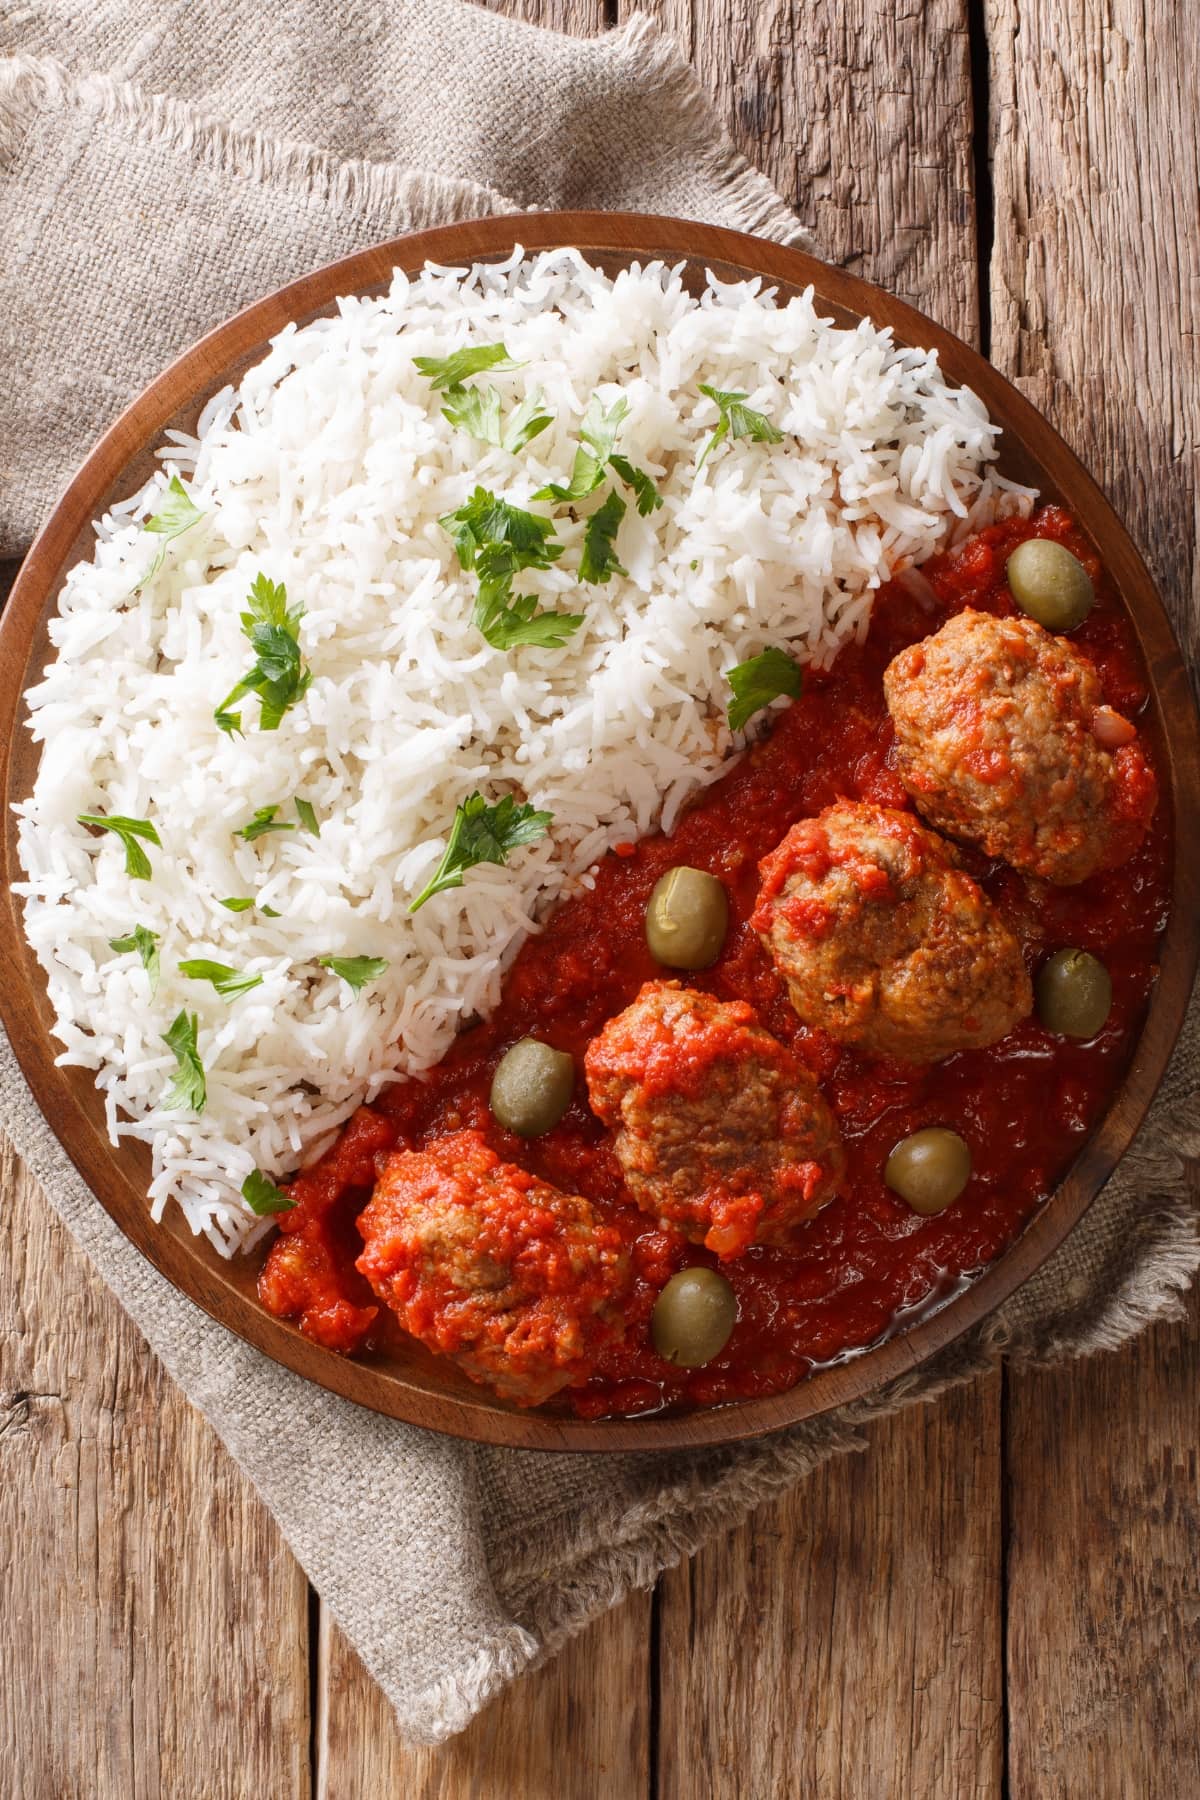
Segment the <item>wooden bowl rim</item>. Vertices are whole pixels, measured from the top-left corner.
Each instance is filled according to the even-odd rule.
[[[641,214],[545,213],[470,220],[399,237],[342,259],[272,293],[207,334],[147,386],[103,436],[59,500],[24,562],[0,624],[0,786],[8,803],[0,847],[0,955],[14,977],[0,984],[0,1013],[30,1088],[72,1162],[126,1236],[168,1280],[218,1321],[268,1356],[334,1393],[400,1420],[478,1442],[555,1451],[677,1450],[733,1443],[781,1429],[879,1390],[917,1367],[985,1318],[1043,1263],[1078,1222],[1132,1140],[1160,1082],[1184,1017],[1200,946],[1200,837],[1176,832],[1171,913],[1146,1021],[1122,1085],[1058,1188],[995,1265],[941,1311],[845,1363],[818,1371],[785,1393],[693,1413],[594,1422],[508,1408],[482,1390],[437,1391],[428,1381],[327,1352],[264,1311],[202,1238],[151,1223],[145,1197],[106,1140],[99,1093],[54,1064],[55,1048],[44,1025],[45,979],[26,944],[12,882],[18,878],[10,782],[30,664],[66,570],[88,550],[88,527],[124,485],[121,477],[182,409],[220,388],[233,366],[255,360],[280,328],[331,310],[337,297],[380,289],[396,266],[412,272],[427,260],[452,267],[502,257],[520,243],[527,251],[563,247],[630,260],[672,258],[748,271],[801,290],[812,284],[821,306],[892,326],[898,340],[937,349],[948,376],[971,385],[995,419],[1005,419],[1005,460],[1031,460],[1090,535],[1132,619],[1151,680],[1165,794],[1177,821],[1200,817],[1200,731],[1187,671],[1163,606],[1140,556],[1098,486],[1044,418],[974,350],[906,303],[799,250],[696,222]],[[430,1382],[447,1379],[429,1358]]]

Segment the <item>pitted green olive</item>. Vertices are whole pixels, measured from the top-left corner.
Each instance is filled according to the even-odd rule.
[[[1065,948],[1054,953],[1041,968],[1037,977],[1035,991],[1038,1016],[1045,1027],[1054,1034],[1084,1040],[1095,1037],[1107,1021],[1112,1003],[1112,981],[1104,964],[1088,953],[1076,948]]]
[[[1019,545],[1008,557],[1005,578],[1020,610],[1050,631],[1071,632],[1086,618],[1094,603],[1094,591],[1090,577],[1078,559],[1062,545],[1051,539],[1031,538]]]
[[[700,1367],[713,1360],[725,1348],[737,1318],[737,1301],[730,1281],[712,1269],[698,1266],[682,1270],[672,1277],[658,1296],[651,1317],[651,1330],[655,1349],[664,1360],[685,1367]]]
[[[703,969],[715,962],[723,946],[728,925],[728,898],[722,883],[711,874],[686,866],[678,866],[666,872],[654,886],[646,911],[645,932],[648,946],[655,959],[666,967],[689,970]]]
[[[532,1038],[526,1038],[513,1045],[497,1065],[490,1091],[490,1107],[497,1121],[507,1129],[525,1137],[540,1136],[558,1124],[569,1106],[574,1089],[575,1069],[572,1057]]]
[[[885,1169],[885,1181],[915,1212],[927,1216],[942,1212],[961,1195],[971,1175],[971,1154],[963,1138],[948,1129],[932,1127],[915,1132],[897,1144],[888,1159]]]

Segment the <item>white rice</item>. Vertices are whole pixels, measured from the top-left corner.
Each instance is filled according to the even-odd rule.
[[[168,548],[161,572],[130,598],[158,545],[136,523],[155,510],[160,482],[99,522],[94,558],[73,568],[50,631],[58,656],[28,697],[43,755],[33,798],[18,809],[28,935],[47,974],[63,1061],[95,1070],[112,1132],[151,1143],[155,1218],[171,1199],[226,1254],[263,1233],[239,1193],[253,1167],[280,1178],[317,1153],[360,1101],[440,1059],[462,1022],[496,1005],[503,971],[539,917],[613,845],[666,825],[738,746],[724,724],[728,669],[773,644],[822,665],[866,626],[877,585],[971,529],[1032,499],[991,471],[997,430],[972,392],[947,386],[933,353],[895,348],[887,331],[834,329],[805,296],[780,307],[754,282],[688,294],[677,271],[655,263],[608,279],[565,250],[466,271],[430,268],[376,300],[343,299],[336,317],[282,332],[263,361],[207,409],[198,438],[166,446],[167,470],[182,472],[205,518]],[[608,490],[555,520],[566,554],[520,587],[587,620],[562,649],[491,650],[471,623],[474,590],[438,521],[481,483],[523,506],[545,481],[568,479],[582,415],[593,392],[630,402],[618,449],[654,475],[665,505],[644,521],[630,504],[617,544],[629,577],[585,588],[574,577],[585,518]],[[244,738],[220,734],[212,710],[253,661],[238,616],[260,570],[305,608],[300,640],[313,685],[275,733],[260,731],[252,698]],[[509,406],[539,386],[555,423],[514,458],[451,427],[412,358],[502,340],[521,367],[485,375]],[[407,906],[438,864],[456,805],[478,787],[493,801],[510,791],[555,815],[550,835],[408,915]],[[201,1116],[158,1105],[176,1064],[162,1034],[181,1009],[196,1012],[209,1101]],[[786,434],[777,446],[733,439],[696,469],[717,414],[698,384],[741,390]],[[81,812],[150,818],[161,836],[149,882],[129,879],[120,842],[75,823]],[[262,986],[229,1004],[176,966],[198,956],[264,975]],[[292,819],[296,793],[316,807],[322,836],[292,830],[246,843],[232,834],[263,804]],[[323,954],[384,956],[388,971],[358,996],[315,960]],[[139,923],[160,934],[162,978],[155,996],[137,958],[107,947]],[[225,912],[219,898],[253,894],[282,915]]]

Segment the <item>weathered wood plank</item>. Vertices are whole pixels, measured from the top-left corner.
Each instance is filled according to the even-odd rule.
[[[552,1663],[512,1686],[458,1738],[433,1751],[405,1747],[382,1695],[328,1615],[323,1620],[321,1648],[317,1800],[341,1800],[345,1795],[402,1796],[406,1800],[600,1800],[641,1800],[650,1793],[649,1649],[650,1597],[635,1596],[572,1643]]]
[[[976,314],[978,275],[974,232],[972,121],[966,0],[926,0],[926,4],[897,7],[892,0],[859,0],[836,6],[798,6],[786,0],[623,0],[620,13],[651,12],[689,56],[732,138],[813,228],[820,255],[884,285],[956,330],[971,330]]]
[[[1080,0],[990,0],[989,19],[996,244],[992,273],[993,357],[1053,419],[1107,488],[1142,546],[1192,657],[1200,644],[1200,585],[1195,558],[1200,386],[1194,351],[1200,323],[1200,220],[1195,96],[1200,86],[1200,52],[1193,9],[1115,1],[1100,9]],[[1007,1414],[1011,1535],[1008,1563],[1010,1778],[1013,1793],[1173,1796],[1200,1791],[1200,1584],[1194,1551],[1200,1529],[1196,1395],[1200,1374],[1200,1310],[1193,1304],[1191,1328],[1162,1327],[1119,1355],[1010,1380]]]
[[[269,1517],[208,1428],[166,1376],[20,1167],[6,1142],[0,1139],[0,1615],[4,1619],[6,1675],[0,1686],[0,1787],[23,1800],[193,1800],[197,1792],[255,1800],[266,1794],[309,1794],[307,1585]]]
[[[875,1426],[868,1452],[827,1466],[790,1495],[664,1579],[662,1586],[658,1792],[662,1799],[763,1800],[797,1794],[854,1800],[882,1793],[919,1795],[924,1800],[993,1800],[1000,1794],[1003,1747],[1001,1671],[999,1377],[991,1377],[942,1401]]]

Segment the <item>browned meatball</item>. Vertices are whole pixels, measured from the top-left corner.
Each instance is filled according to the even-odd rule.
[[[1029,618],[998,618],[967,609],[927,639],[899,653],[884,675],[885,694],[895,729],[898,773],[922,814],[937,827],[1054,884],[1069,885],[1124,862],[1140,841],[1155,807],[1156,785],[1132,725],[1104,704],[1100,678],[1085,655]]]
[[[410,1334],[455,1362],[472,1378],[522,1406],[537,1405],[565,1386],[587,1378],[601,1349],[621,1335],[629,1274],[628,1255],[619,1229],[603,1221],[585,1198],[564,1193],[514,1165],[503,1163],[478,1132],[462,1132],[436,1140],[421,1151],[396,1152],[385,1161],[370,1202],[357,1222],[365,1246],[356,1266]]]
[[[670,981],[645,984],[633,1004],[609,1023],[589,1047],[585,1063],[591,1107],[616,1133],[615,1148],[630,1194],[640,1208],[726,1259],[739,1255],[752,1243],[782,1244],[835,1193],[845,1166],[838,1128],[808,1072],[785,1046],[763,1029],[746,1002],[724,1003]]]
[[[795,826],[760,866],[763,881],[752,923],[786,979],[793,1004],[803,1020],[873,1054],[919,1063],[999,1041],[1032,1006],[1032,992],[1019,944],[977,884],[959,867],[954,849],[908,813],[844,800]]]

